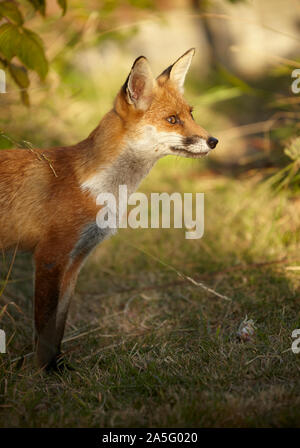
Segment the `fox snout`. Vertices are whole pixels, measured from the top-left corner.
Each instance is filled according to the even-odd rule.
[[[211,136],[204,138],[203,136],[195,135],[191,136],[187,136],[183,137],[180,143],[171,147],[172,151],[178,155],[195,158],[204,156],[208,153],[215,148],[219,140]]]
[[[186,146],[194,145],[200,142],[203,138],[197,135],[192,135],[194,136],[185,137],[184,144]],[[206,141],[206,142],[210,149],[214,149],[218,143],[218,139],[214,137],[210,136],[209,136]]]

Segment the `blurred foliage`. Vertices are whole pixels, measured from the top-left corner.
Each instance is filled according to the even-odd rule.
[[[295,161],[291,163],[288,150],[291,144],[300,134],[299,114],[299,96],[291,94],[291,74],[293,69],[299,67],[300,59],[279,59],[275,66],[270,65],[260,76],[248,76],[246,72],[240,72],[233,62],[229,48],[220,44],[209,18],[202,14],[214,12],[214,2],[210,0],[192,0],[192,6],[199,19],[199,23],[208,45],[208,58],[211,68],[206,79],[200,81],[196,80],[193,87],[195,97],[198,92],[202,92],[199,103],[210,107],[217,114],[230,117],[230,121],[234,121],[235,127],[232,133],[233,141],[237,143],[242,147],[237,158],[231,157],[230,163],[223,158],[209,157],[208,164],[212,170],[235,177],[256,170],[265,171],[265,176],[276,189],[289,187],[293,193],[300,191],[299,172],[299,163]],[[238,8],[240,3],[248,3],[243,0],[225,0],[229,3],[234,4],[233,8]],[[230,42],[230,33],[225,34],[224,39]],[[249,132],[244,128],[253,125]],[[280,30],[272,30],[281,35]],[[298,40],[296,34],[293,39]],[[262,29],[265,23],[261,23]]]
[[[231,159],[230,165],[226,164],[224,160],[211,158],[207,161],[211,169],[234,176],[239,175],[251,170],[266,170],[266,178],[271,177],[270,182],[275,188],[290,188],[293,193],[300,191],[299,139],[300,135],[299,112],[300,97],[290,93],[292,66],[281,66],[267,70],[261,77],[249,78],[240,74],[233,73],[218,62],[215,70],[209,73],[208,77],[203,81],[194,80],[193,92],[204,91],[199,100],[202,105],[207,105],[217,113],[229,116],[235,122],[237,131],[250,123],[257,124],[258,130],[245,135],[243,142],[250,157]]]
[[[293,192],[299,192],[300,178],[300,137],[295,137],[297,138],[292,139],[289,145],[284,149],[284,153],[292,162],[288,163],[283,169],[279,170],[276,174],[272,176],[268,182],[274,187],[276,192],[288,188]]]
[[[20,89],[21,100],[25,105],[29,106],[28,88],[30,84],[29,69],[37,73],[42,81],[46,78],[49,67],[49,62],[46,56],[43,42],[39,34],[25,26],[26,22],[31,20],[37,15],[46,16],[48,3],[53,10],[53,2],[44,0],[0,0],[0,67],[6,68],[14,81]],[[85,6],[80,2],[74,1],[72,5],[79,15],[73,26],[68,26],[74,15],[64,23],[57,24],[58,30],[63,31],[67,25],[67,34],[69,38],[66,43],[67,47],[73,47],[80,42],[85,34],[85,25],[81,26],[83,19],[92,22],[94,17],[99,15],[104,19],[97,26],[98,33],[90,33],[95,39],[89,43],[95,45],[102,39],[118,39],[118,32],[108,32],[113,23],[112,16],[127,5],[139,9],[154,9],[153,0],[106,0],[93,4],[91,13],[90,5]],[[67,10],[67,0],[56,0],[64,16]]]
[[[8,68],[10,74],[15,82],[20,88],[21,98],[24,104],[29,105],[29,98],[27,90],[30,83],[28,75],[28,69],[35,71],[43,80],[48,72],[48,62],[45,54],[43,42],[39,35],[25,26],[26,19],[31,18],[34,14],[39,13],[45,17],[46,11],[46,0],[27,0],[27,3],[32,7],[29,9],[18,1],[5,0],[0,2],[0,62],[3,67]],[[58,3],[62,10],[63,14],[66,12],[66,0],[58,0]],[[11,62],[15,56],[22,65]]]

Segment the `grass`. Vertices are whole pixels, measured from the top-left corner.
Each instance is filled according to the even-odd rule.
[[[76,370],[59,375],[45,375],[35,369],[32,356],[13,362],[16,357],[32,352],[32,268],[27,255],[17,255],[10,279],[1,297],[2,311],[0,325],[7,332],[8,354],[0,356],[0,427],[180,427],[204,426],[215,427],[275,427],[300,426],[300,390],[299,379],[300,357],[291,352],[291,332],[300,326],[299,303],[299,271],[287,270],[288,266],[296,265],[299,247],[299,198],[290,198],[285,190],[275,195],[260,180],[259,174],[232,179],[213,175],[200,166],[204,162],[167,159],[159,162],[142,186],[142,191],[205,191],[205,234],[201,240],[186,240],[181,229],[125,229],[96,249],[81,272],[67,325],[64,348],[68,358]],[[254,337],[249,343],[239,342],[236,336],[239,325],[246,315],[255,321],[257,329]],[[227,301],[183,280],[168,265],[232,299]],[[3,280],[10,267],[8,258],[1,270]]]

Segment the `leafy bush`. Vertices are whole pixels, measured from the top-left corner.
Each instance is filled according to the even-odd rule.
[[[48,62],[46,57],[42,40],[38,34],[25,26],[26,18],[24,20],[24,14],[20,8],[20,1],[0,1],[0,62],[2,66],[8,69],[10,74],[15,82],[20,88],[21,98],[24,104],[29,105],[29,99],[27,89],[30,83],[28,75],[28,69],[36,72],[41,79],[45,79],[48,71]],[[45,16],[46,12],[46,0],[26,0],[31,7],[31,14],[27,14],[28,17],[38,13]],[[60,6],[63,14],[65,14],[67,5],[65,0],[57,0]],[[17,64],[11,61],[16,57],[21,64]]]

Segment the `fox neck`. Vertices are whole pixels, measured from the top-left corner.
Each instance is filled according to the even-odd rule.
[[[146,160],[137,158],[133,151],[129,148],[127,148],[112,162],[99,167],[99,171],[82,183],[81,188],[90,192],[93,196],[97,197],[101,193],[113,193],[117,198],[119,185],[127,185],[128,194],[133,193],[138,187],[143,178],[147,175],[156,161],[150,159]]]
[[[128,194],[133,193],[138,187],[143,178],[148,174],[158,158],[154,156],[155,152],[150,150],[153,148],[141,148],[141,142],[128,138],[117,116],[113,116],[114,121],[112,126],[111,118],[113,118],[109,112],[110,122],[106,124],[106,117],[102,120],[100,124],[91,135],[93,143],[92,157],[88,163],[92,169],[87,177],[86,175],[81,185],[82,190],[89,191],[95,198],[101,193],[112,193],[118,198],[119,185],[126,185]],[[105,125],[109,125],[109,133]]]

